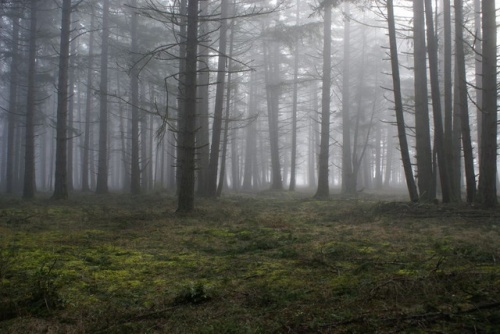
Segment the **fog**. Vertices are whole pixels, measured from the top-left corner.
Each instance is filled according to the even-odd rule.
[[[361,192],[402,192],[411,200],[496,203],[496,99],[496,40],[495,15],[480,15],[482,9],[496,6],[478,1],[438,1],[429,8],[430,1],[419,1],[268,1],[222,0],[218,1],[104,0],[15,1],[1,2],[0,104],[1,108],[0,188],[3,193],[30,198],[44,194],[65,199],[78,192],[133,193],[165,192],[179,195],[179,211],[191,211],[195,197],[216,197],[231,193],[271,190],[304,192],[321,199],[336,193],[352,197]],[[390,44],[390,24],[395,28],[394,43]],[[395,16],[392,20],[388,9],[394,9]]]

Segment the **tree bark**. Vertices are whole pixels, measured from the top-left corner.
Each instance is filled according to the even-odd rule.
[[[495,1],[488,1],[484,0],[482,3],[482,22],[483,42],[482,47],[483,51],[482,56],[482,81],[483,97],[481,147],[479,180],[478,191],[478,197],[479,203],[488,208],[495,207],[497,204],[496,186],[497,182],[496,176],[497,172],[497,101],[497,39],[496,14]]]
[[[425,0],[425,7],[427,30],[427,47],[429,59],[429,64],[431,87],[431,93],[433,110],[435,145],[436,145],[435,149],[437,154],[439,174],[442,194],[442,201],[446,203],[457,200],[453,195],[450,188],[450,178],[446,156],[443,127],[443,123],[441,107],[441,97],[439,84],[438,61],[437,45],[433,22],[433,13],[431,0]]]
[[[69,60],[70,56],[69,52],[70,44],[71,3],[71,0],[63,0],[62,7],[62,18],[59,57],[59,76],[58,80],[57,109],[56,142],[55,184],[52,199],[68,199],[67,174],[67,154],[68,126],[68,88]]]
[[[390,44],[390,54],[392,73],[394,97],[395,99],[395,108],[397,123],[399,141],[402,161],[405,174],[406,182],[410,198],[414,202],[418,201],[418,196],[417,189],[415,184],[408,146],[404,117],[400,79],[399,68],[398,54],[396,36],[395,21],[393,4],[393,0],[387,0],[388,23]]]
[[[219,164],[219,160],[222,128],[224,103],[224,93],[226,72],[227,54],[227,32],[228,26],[227,22],[228,10],[228,0],[221,0],[221,20],[219,44],[218,55],[218,67],[214,114],[214,118],[212,126],[212,139],[210,153],[210,160],[208,169],[207,190],[207,195],[214,198],[217,194],[217,175]]]
[[[88,49],[88,59],[87,80],[86,101],[84,135],[84,140],[82,152],[82,177],[81,181],[82,185],[82,191],[85,192],[90,190],[89,181],[89,172],[90,168],[89,164],[90,148],[90,130],[92,109],[92,77],[94,57],[93,53],[94,51],[94,27],[95,15],[93,6],[91,6],[91,14],[90,31]]]
[[[19,16],[16,15],[12,21],[12,54],[10,70],[9,95],[9,104],[7,132],[6,175],[6,194],[13,194],[16,186],[15,182],[17,178],[15,176],[15,136],[16,128],[18,125],[18,105],[17,101],[18,95],[19,75],[18,71],[19,63]]]
[[[458,104],[457,106],[460,110],[462,143],[464,155],[464,161],[466,180],[466,197],[467,203],[471,203],[475,200],[476,186],[476,182],[474,168],[473,153],[471,136],[469,118],[467,85],[463,33],[463,0],[454,0],[455,14],[455,55],[457,71],[456,85],[458,86]]]
[[[276,42],[271,42],[271,46],[269,51],[266,51],[266,46],[264,46],[264,57],[267,58],[265,67],[266,83],[266,96],[268,111],[269,138],[270,144],[271,166],[271,190],[283,190],[283,184],[282,180],[280,156],[279,143],[279,100],[281,88],[280,85],[280,68],[279,49]]]
[[[187,29],[185,75],[185,86],[183,98],[184,102],[184,109],[180,111],[184,113],[183,128],[179,129],[182,133],[182,141],[180,145],[183,161],[181,161],[182,170],[179,187],[177,212],[185,213],[190,212],[194,209],[195,168],[195,147],[196,125],[197,82],[197,56],[198,22],[198,0],[189,0],[188,3]]]
[[[314,198],[321,199],[325,199],[329,197],[329,149],[330,127],[330,104],[331,74],[331,48],[332,36],[331,32],[332,8],[331,2],[326,2],[324,8],[324,20],[323,53],[322,89],[321,124],[321,131],[320,148],[318,164],[318,186]]]
[[[108,193],[108,112],[108,65],[109,15],[109,0],[103,0],[103,19],[101,55],[101,64],[100,69],[101,73],[100,78],[100,90],[99,94],[100,100],[99,125],[99,144],[98,165],[96,191],[97,194],[103,194]]]
[[[36,110],[35,99],[36,91],[35,82],[36,60],[36,43],[37,39],[36,35],[37,29],[37,6],[38,0],[31,0],[30,5],[30,28],[28,64],[27,99],[26,121],[25,140],[25,157],[24,176],[23,199],[31,199],[35,197],[36,188],[35,167],[35,114]]]
[[[137,7],[137,0],[132,0],[131,5],[132,10],[131,31],[131,69],[130,73],[131,77],[130,79],[131,99],[131,157],[130,166],[131,170],[130,179],[130,192],[135,195],[140,194],[141,190],[141,175],[139,153],[139,73],[137,61],[137,56],[139,51],[138,46],[138,38],[137,34],[138,24],[138,13],[133,9]]]
[[[342,136],[343,140],[342,147],[342,193],[351,194],[355,192],[355,187],[353,183],[352,149],[351,140],[350,91],[350,60],[351,56],[350,45],[350,19],[346,18],[344,22],[344,51],[342,83]],[[349,5],[346,1],[345,8],[346,13],[349,13]]]
[[[430,135],[428,100],[427,77],[425,31],[424,3],[423,0],[413,0],[414,24],[413,30],[414,40],[414,78],[415,100],[415,128],[416,134],[417,168],[418,172],[417,176],[420,199],[425,202],[429,202],[435,200],[435,189],[433,180],[432,153]]]
[[[299,56],[299,40],[297,37],[294,44],[294,67],[293,77],[292,114],[292,126],[291,141],[290,172],[290,176],[289,191],[295,191],[296,185],[296,171],[297,149],[297,121],[298,87]],[[300,13],[299,6],[300,2],[297,0],[296,5],[296,25],[298,28],[300,21]]]

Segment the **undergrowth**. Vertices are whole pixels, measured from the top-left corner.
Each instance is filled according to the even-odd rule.
[[[375,197],[321,201],[290,193],[264,193],[257,196],[236,195],[217,200],[200,200],[193,214],[175,215],[175,200],[165,195],[128,196],[124,195],[97,196],[81,195],[67,202],[40,199],[32,203],[0,198],[0,333],[50,332],[56,333],[293,333],[496,332],[500,332],[500,232],[498,212],[474,210],[464,206],[421,205],[398,202],[381,202]]]

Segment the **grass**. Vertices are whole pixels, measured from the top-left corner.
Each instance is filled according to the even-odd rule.
[[[357,333],[500,332],[500,225],[500,212],[475,210],[464,206],[420,205],[398,202],[383,202],[375,196],[352,200],[337,198],[327,201],[315,201],[296,194],[265,193],[258,196],[234,195],[216,201],[199,200],[194,214],[175,215],[175,199],[162,194],[138,196],[116,195],[104,196],[80,195],[68,202],[41,199],[29,203],[7,198],[0,199],[0,333],[46,332],[51,333]]]

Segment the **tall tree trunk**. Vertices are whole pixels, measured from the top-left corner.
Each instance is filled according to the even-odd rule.
[[[323,53],[322,83],[321,130],[320,148],[318,164],[318,186],[314,197],[318,199],[324,199],[329,197],[329,153],[330,123],[330,108],[331,72],[331,50],[332,36],[331,32],[332,8],[331,2],[326,2],[324,8],[324,20]]]
[[[224,180],[226,173],[226,167],[227,151],[229,136],[230,111],[231,101],[231,95],[232,73],[231,74],[233,60],[232,59],[234,35],[234,18],[229,26],[230,32],[231,30],[229,44],[230,45],[229,52],[229,57],[230,57],[228,65],[229,73],[228,73],[226,89],[226,95],[225,116],[224,120],[223,143],[223,150],[221,160],[221,165],[218,184],[216,194],[217,198],[221,196],[224,185]]]
[[[9,105],[7,133],[6,175],[6,193],[10,194],[14,193],[15,187],[15,182],[17,179],[15,176],[15,134],[18,121],[18,105],[17,101],[18,97],[18,93],[19,75],[18,71],[19,63],[19,16],[16,15],[12,21],[12,54],[10,70],[9,95]]]
[[[413,175],[412,166],[409,153],[404,117],[400,79],[398,55],[394,13],[393,0],[387,0],[388,24],[390,44],[390,53],[392,73],[394,97],[395,99],[395,108],[398,132],[398,136],[400,145],[401,156],[408,190],[411,201],[415,202],[418,201],[418,194]]]
[[[482,0],[482,25],[483,39],[482,50],[482,82],[483,96],[481,149],[478,194],[479,203],[486,207],[495,207],[497,204],[496,186],[497,182],[496,176],[497,172],[497,101],[498,96],[497,91],[497,38],[496,15],[495,1],[490,1]]]
[[[138,18],[138,13],[134,10],[137,6],[137,0],[132,0],[131,5],[132,10],[131,31],[131,77],[130,81],[131,97],[131,162],[130,166],[131,170],[130,175],[130,190],[132,194],[140,194],[141,190],[141,174],[139,158],[139,77],[139,73],[137,61],[138,51],[138,38],[137,34]]]
[[[88,60],[87,79],[86,102],[84,129],[84,140],[82,152],[82,177],[81,182],[82,191],[85,192],[90,190],[89,181],[89,172],[90,168],[89,164],[90,154],[90,132],[92,108],[92,77],[94,57],[93,53],[94,51],[94,27],[95,15],[93,7],[91,5],[91,14],[90,31],[88,49]]]
[[[68,86],[70,37],[71,9],[71,0],[63,0],[62,7],[62,16],[59,61],[59,70],[57,102],[56,150],[55,177],[55,184],[52,199],[64,199],[68,198],[67,178],[67,149],[68,127]]]
[[[74,144],[74,139],[77,132],[75,129],[74,119],[75,105],[75,70],[75,57],[72,55],[75,55],[77,50],[77,42],[76,37],[72,40],[71,47],[70,56],[69,71],[68,75],[69,79],[68,111],[67,154],[67,188],[69,193],[74,190]],[[76,31],[77,27],[75,24],[73,30]]]
[[[279,143],[279,99],[281,91],[280,84],[280,68],[279,49],[277,43],[271,41],[272,45],[267,53],[264,45],[264,57],[267,59],[265,68],[266,82],[266,96],[268,111],[269,139],[271,160],[271,173],[272,177],[271,182],[271,190],[283,190],[283,186],[281,170]]]
[[[228,26],[227,22],[228,10],[228,0],[221,0],[221,20],[219,44],[218,57],[218,65],[217,80],[213,123],[212,128],[212,139],[210,153],[210,159],[208,171],[207,190],[207,195],[214,198],[217,194],[217,175],[219,164],[219,159],[223,116],[224,94],[226,71],[226,66],[227,58],[226,54],[227,46],[227,32]]]
[[[452,46],[451,9],[450,0],[443,0],[444,35],[444,142],[444,146],[446,165],[448,168],[448,179],[450,195],[450,198],[455,201],[460,201],[461,197],[460,189],[455,189],[454,185],[452,181],[452,177],[455,173],[455,168],[460,165],[459,160],[454,161],[453,150],[453,99],[452,66]]]
[[[184,110],[180,111],[184,113],[184,126],[181,130],[183,140],[180,144],[182,151],[182,157],[183,161],[181,162],[182,170],[179,187],[178,203],[177,212],[191,212],[194,208],[195,169],[195,147],[196,125],[197,82],[197,50],[198,28],[198,0],[188,0],[188,21],[187,26],[185,86],[183,100],[184,98]]]
[[[253,168],[254,164],[257,159],[257,133],[256,128],[257,122],[256,115],[253,114],[256,106],[256,75],[254,71],[250,75],[250,88],[247,113],[249,121],[249,123],[246,129],[245,151],[244,172],[242,189],[246,190],[250,190],[256,185],[255,174]]]
[[[290,174],[290,178],[289,191],[294,191],[296,187],[296,171],[297,149],[297,125],[298,83],[299,59],[299,40],[300,39],[296,38],[294,48],[294,70],[293,75],[294,79],[293,83],[292,110],[292,128],[291,141]],[[300,21],[300,11],[299,6],[300,2],[297,0],[296,5],[296,25],[298,28]]]
[[[351,194],[355,192],[355,186],[353,186],[353,175],[351,137],[350,95],[350,60],[351,56],[350,45],[350,18],[346,17],[344,21],[344,51],[342,83],[342,136],[343,140],[342,147],[342,193]],[[345,9],[346,15],[349,15],[349,3],[345,2]]]
[[[25,156],[24,177],[23,198],[27,199],[31,199],[35,197],[36,188],[35,167],[35,112],[36,107],[35,100],[36,91],[35,82],[36,60],[36,43],[37,39],[36,35],[37,29],[37,6],[38,0],[31,0],[30,5],[30,27],[29,42],[27,96],[26,124],[25,137]]]
[[[104,194],[108,192],[108,111],[108,53],[109,31],[109,0],[103,0],[103,19],[101,55],[100,78],[100,90],[99,94],[100,100],[99,125],[99,146],[96,194]]]
[[[468,100],[467,86],[463,32],[463,0],[454,0],[455,12],[455,44],[455,55],[457,71],[456,85],[458,86],[458,106],[460,110],[462,143],[464,154],[464,161],[466,180],[467,203],[471,203],[475,200],[476,182],[474,168],[473,153],[471,136],[469,119]]]
[[[475,105],[476,103],[477,128],[477,138],[478,156],[481,156],[482,120],[482,108],[483,102],[482,94],[483,96],[482,85],[482,30],[481,7],[481,0],[474,0],[474,26],[475,28],[474,45],[473,44],[475,55],[475,92],[476,98]]]
[[[201,40],[199,45],[198,82],[198,119],[197,117],[198,125],[197,138],[198,176],[198,185],[197,192],[203,196],[207,196],[207,186],[208,170],[210,158],[209,104],[210,67],[209,43],[209,27],[207,21],[201,21],[199,27],[200,31],[199,35]],[[202,1],[200,4],[200,12],[202,16],[208,16],[208,1]]]
[[[420,199],[425,202],[434,200],[436,194],[433,180],[432,153],[430,135],[428,100],[426,54],[425,31],[425,25],[424,4],[423,0],[413,0],[414,24],[413,32],[414,38],[414,68],[415,102],[415,120],[416,142],[418,179],[418,184]]]
[[[185,127],[186,127],[185,121],[187,117],[185,111],[186,91],[187,87],[186,82],[186,58],[187,40],[188,8],[188,0],[180,0],[179,5],[179,26],[179,78],[178,83],[177,106],[178,113],[177,118],[177,138],[176,161],[176,190],[179,195],[183,169],[183,163],[185,159],[183,155],[187,150],[182,146],[184,142]]]
[[[435,141],[439,173],[442,195],[442,199],[444,203],[457,200],[451,196],[453,195],[450,188],[450,179],[448,171],[448,167],[445,148],[441,107],[441,99],[439,83],[438,62],[438,54],[436,38],[433,22],[433,14],[431,0],[425,0],[425,8],[427,28],[427,47],[429,59],[432,104],[433,108],[434,130]]]

